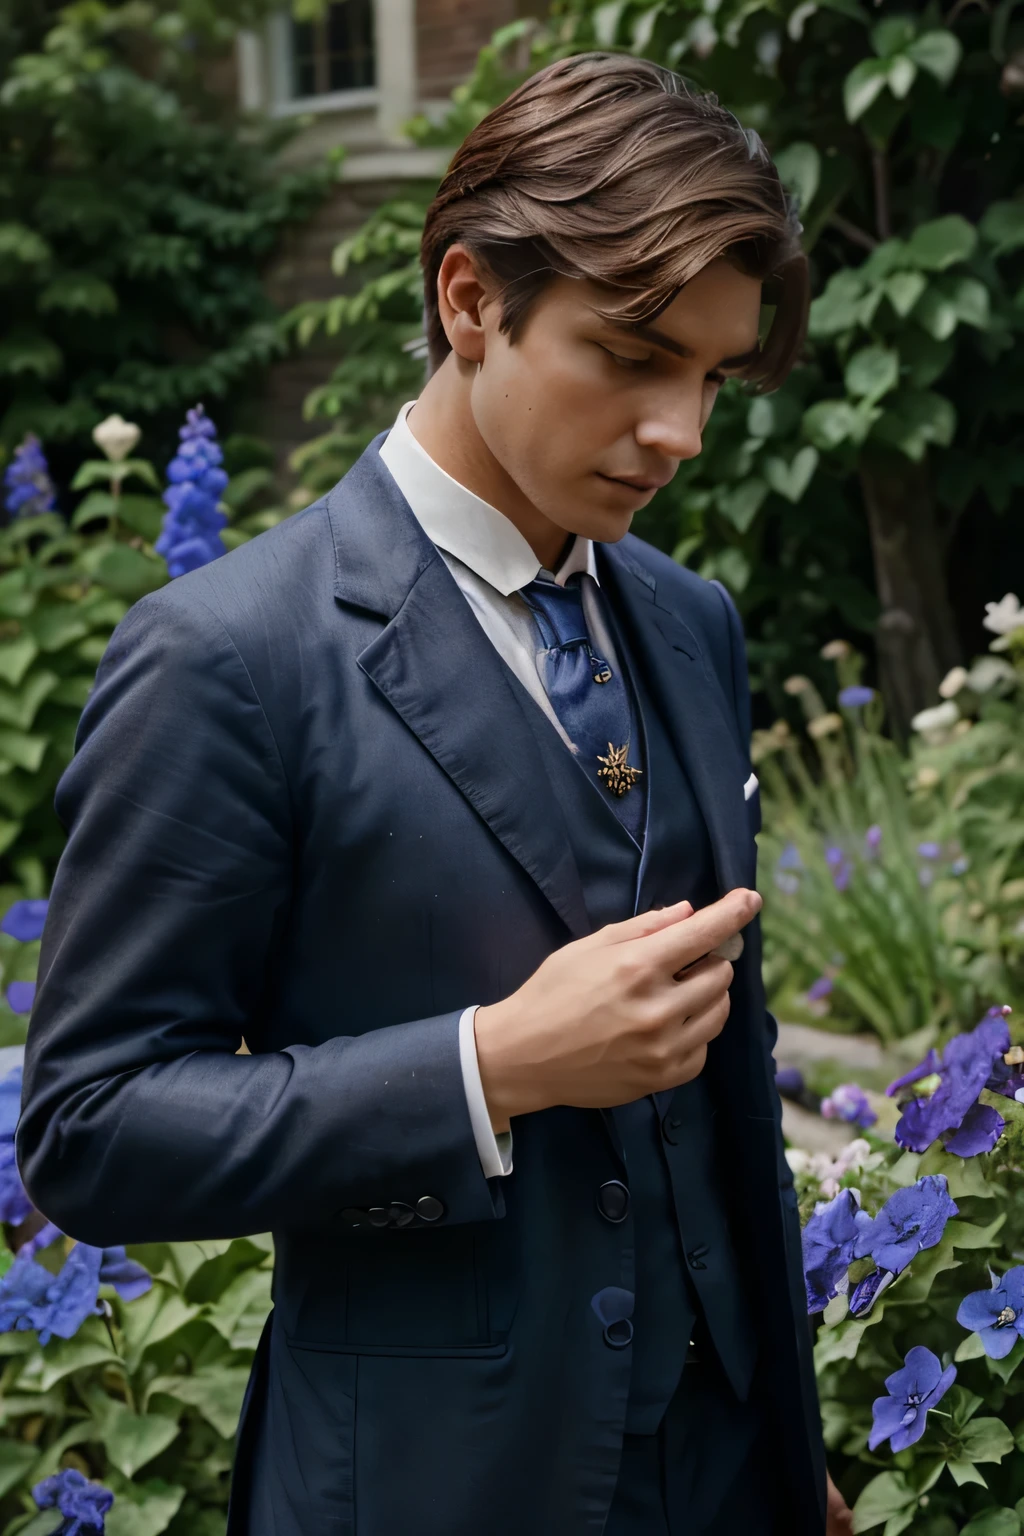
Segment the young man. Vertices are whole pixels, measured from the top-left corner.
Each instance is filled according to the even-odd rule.
[[[430,208],[423,243],[431,380],[324,500],[255,541],[136,604],[112,638],[55,803],[70,836],[53,887],[28,1050],[19,1150],[28,1189],[42,1210],[74,1236],[100,1244],[275,1233],[275,1299],[243,1411],[229,1528],[233,1536],[735,1536],[817,1536],[826,1526],[825,1478],[803,1303],[795,1201],[782,1150],[754,914],[757,783],[748,761],[748,694],[740,623],[728,596],[627,534],[632,516],[700,445],[719,384],[732,373],[770,387],[784,376],[802,339],[807,279],[795,220],[759,139],[664,70],[631,58],[591,55],[560,62],[531,79],[469,135]],[[845,1529],[837,1495],[829,1529]],[[775,316],[759,343],[765,300]]]

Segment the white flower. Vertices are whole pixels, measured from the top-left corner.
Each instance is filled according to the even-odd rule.
[[[939,705],[922,711],[912,718],[911,725],[915,731],[925,733],[944,730],[954,725],[960,717],[958,708],[951,699]]]
[[[807,724],[807,731],[813,738],[818,739],[842,730],[843,726],[842,718],[836,712],[829,712],[811,719]]]
[[[126,422],[118,413],[108,417],[93,430],[92,436],[95,443],[109,460],[114,463],[119,463],[126,459],[141,438],[141,430],[135,423]]]
[[[1024,626],[1024,611],[1017,596],[1008,592],[999,603],[986,603],[986,615],[982,622],[985,628],[1000,636],[1006,636],[1015,630]]]
[[[986,693],[1000,681],[1013,680],[1016,676],[1015,669],[1007,662],[995,656],[985,656],[978,659],[973,665],[968,677],[969,685],[975,692]]]
[[[969,674],[963,666],[957,666],[950,670],[940,684],[938,689],[940,696],[944,699],[951,699],[967,685],[969,680]]]
[[[842,639],[836,639],[826,644],[820,651],[822,658],[828,660],[836,660],[843,659],[849,655],[852,648],[848,642]]]
[[[805,691],[812,686],[810,680],[806,677],[802,675],[793,675],[784,680],[782,685],[785,692],[791,696],[795,696]]]
[[[922,765],[917,771],[913,781],[913,787],[924,790],[932,789],[940,783],[940,775],[937,769],[931,765]]]

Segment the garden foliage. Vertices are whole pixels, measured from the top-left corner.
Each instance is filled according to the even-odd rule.
[[[440,124],[415,121],[408,131],[421,142],[454,143],[522,78],[559,55],[592,47],[627,49],[667,63],[712,91],[764,137],[801,209],[816,290],[807,359],[780,392],[754,401],[733,385],[722,391],[699,459],[684,466],[635,524],[641,533],[730,588],[747,620],[755,683],[780,708],[782,679],[798,664],[824,682],[816,651],[829,634],[876,635],[891,724],[902,731],[961,653],[947,576],[950,551],[960,548],[959,579],[970,578],[960,525],[1006,512],[1024,484],[1024,458],[1015,426],[1024,403],[1016,357],[1024,316],[1024,200],[1021,195],[1024,17],[1012,6],[954,5],[945,18],[932,3],[864,7],[855,0],[611,0],[562,0],[546,25],[520,22],[498,34]],[[308,411],[333,425],[296,460],[312,489],[323,490],[421,385],[419,232],[430,188],[383,207],[334,253],[335,270],[348,286],[335,299],[299,306],[288,322],[303,341],[321,327],[343,339],[342,359],[332,379],[309,398]]]
[[[263,291],[259,272],[284,231],[313,210],[334,176],[330,164],[284,173],[274,169],[273,154],[295,126],[241,120],[215,79],[240,24],[257,19],[268,8],[258,0],[128,0],[123,5],[100,0],[61,5],[51,0],[10,0],[0,21],[0,306],[6,318],[0,345],[0,445],[9,452],[28,430],[38,434],[60,458],[59,482],[99,420],[117,411],[165,434],[189,404],[244,396],[265,363],[281,351],[275,311]]]

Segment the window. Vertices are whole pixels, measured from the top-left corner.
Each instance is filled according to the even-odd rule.
[[[289,96],[297,100],[356,90],[372,89],[376,83],[373,13],[373,0],[332,0],[321,19],[305,22],[291,21],[291,74]]]

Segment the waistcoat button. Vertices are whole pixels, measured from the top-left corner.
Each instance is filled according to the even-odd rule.
[[[603,1333],[604,1341],[610,1348],[617,1349],[625,1348],[633,1341],[633,1323],[628,1319],[622,1319],[605,1326]]]
[[[601,1185],[597,1194],[597,1207],[600,1214],[608,1221],[614,1224],[622,1223],[629,1211],[630,1199],[628,1188],[619,1180],[610,1180]]]

